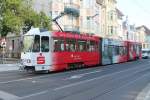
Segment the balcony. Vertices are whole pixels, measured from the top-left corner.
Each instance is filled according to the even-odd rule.
[[[65,25],[64,27],[64,31],[68,32],[79,33],[80,33],[79,28],[80,27],[76,26]]]
[[[100,5],[104,5],[104,0],[96,0],[96,3]]]
[[[79,17],[80,13],[80,9],[79,11],[80,7],[80,6],[76,4],[70,3],[65,3],[64,6],[65,4],[64,11],[65,12],[68,14],[70,14],[76,17]]]

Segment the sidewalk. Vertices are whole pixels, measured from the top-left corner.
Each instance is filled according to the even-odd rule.
[[[15,64],[0,64],[0,72],[8,71],[12,71],[19,70],[19,67],[17,63]]]
[[[150,100],[150,84],[148,84],[137,97],[135,100]]]
[[[9,71],[19,70],[19,59],[10,58],[6,58],[4,59],[0,59],[0,72]]]

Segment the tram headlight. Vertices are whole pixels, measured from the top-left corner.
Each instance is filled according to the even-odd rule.
[[[27,63],[31,63],[31,60],[29,59],[27,59]]]

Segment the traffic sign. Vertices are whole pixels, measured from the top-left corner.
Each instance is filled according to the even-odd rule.
[[[1,40],[1,45],[2,47],[6,47],[6,40],[4,39]]]

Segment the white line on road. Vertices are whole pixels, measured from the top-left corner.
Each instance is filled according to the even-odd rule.
[[[5,100],[17,100],[21,98],[17,96],[3,91],[0,91],[0,99]]]
[[[96,71],[90,72],[81,74],[77,74],[69,77],[70,78],[65,78],[64,80],[76,79],[81,78],[86,75],[93,74],[97,73],[102,71],[103,70],[98,70]]]
[[[4,82],[0,82],[0,84],[8,84],[9,83],[22,81],[27,80],[31,80],[33,78],[22,78],[24,79],[20,79],[8,81]]]
[[[21,97],[19,100],[24,99],[25,99],[36,96],[44,94],[49,92],[47,91],[49,90],[44,90],[46,91],[43,91],[29,95]]]
[[[135,69],[138,69],[136,68],[132,68],[130,69],[125,70],[117,72],[116,72],[109,74],[98,77],[86,80],[74,83],[66,85],[53,89],[54,91],[61,90],[62,89],[71,87],[75,86],[86,83],[96,80],[97,80],[110,76],[124,72]],[[149,64],[145,65],[143,66],[148,66]],[[139,67],[138,66],[138,68],[139,68]]]

